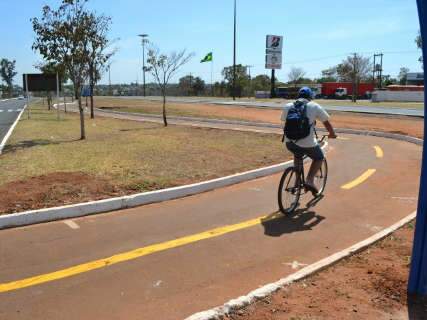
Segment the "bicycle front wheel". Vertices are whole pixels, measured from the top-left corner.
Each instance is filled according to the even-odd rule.
[[[319,191],[317,196],[318,196],[322,195],[325,189],[327,180],[328,172],[328,166],[327,161],[328,160],[324,159],[320,168],[315,175],[314,180],[314,185],[318,191]]]
[[[298,206],[301,193],[301,185],[298,173],[295,168],[291,167],[286,169],[281,178],[278,191],[278,201],[279,207],[281,212],[285,214],[291,214]]]

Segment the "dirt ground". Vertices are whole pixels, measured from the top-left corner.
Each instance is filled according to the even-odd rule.
[[[26,210],[40,209],[41,205],[48,207],[58,205],[59,200],[62,206],[80,201],[88,201],[117,196],[123,193],[109,181],[98,177],[79,172],[67,173],[57,172],[21,180],[8,183],[0,186],[1,201],[0,202],[0,212],[16,212]]]
[[[423,119],[411,117],[399,116],[371,115],[353,113],[331,112],[331,121],[335,127],[339,128],[362,129],[398,133],[423,138]],[[228,106],[211,105],[207,104],[175,103],[169,103],[167,108],[169,115],[204,117],[222,119],[227,119],[253,121],[280,124],[280,119],[281,111],[269,109]],[[160,114],[161,110],[161,106],[160,102],[137,100],[131,100],[104,98],[97,98],[98,106],[107,109],[122,110],[122,111]]]
[[[355,319],[372,320],[427,319],[427,300],[419,301],[407,296],[406,292],[413,235],[413,223],[405,227],[370,248],[302,281],[295,283],[276,292],[270,297],[261,300],[224,318],[230,320],[309,320],[335,319],[340,320]]]

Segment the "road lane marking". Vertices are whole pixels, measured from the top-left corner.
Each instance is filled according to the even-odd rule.
[[[340,136],[336,138],[339,140],[346,140],[344,141],[349,140],[351,139],[344,137],[340,137]]]
[[[8,112],[14,112],[14,110],[12,109],[8,109]]]
[[[376,172],[376,169],[369,169],[366,171],[360,176],[354,180],[340,187],[343,189],[348,190],[353,188],[359,185],[364,182],[371,176]]]
[[[382,149],[380,149],[382,148],[378,146],[374,146],[374,148],[376,152],[376,157],[378,158],[382,158],[384,157],[384,153]]]
[[[70,228],[75,230],[80,228],[79,225],[72,220],[65,220],[64,223],[65,224],[70,227]]]
[[[265,216],[245,221],[237,224],[220,227],[199,233],[156,244],[143,247],[97,260],[81,264],[64,269],[19,280],[6,283],[0,283],[0,293],[12,291],[45,283],[70,277],[83,273],[110,266],[115,264],[132,260],[145,256],[175,248],[180,247],[207,239],[214,238],[230,233],[256,226],[269,220],[274,220],[283,216],[278,214]]]

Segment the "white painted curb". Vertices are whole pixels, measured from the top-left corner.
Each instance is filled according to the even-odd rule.
[[[416,218],[416,211],[390,227],[385,229],[369,238],[319,261],[304,268],[297,272],[279,280],[279,281],[266,285],[253,291],[246,295],[229,301],[223,305],[212,309],[197,313],[185,319],[186,320],[214,320],[223,319],[224,316],[228,315],[234,311],[241,309],[257,300],[267,297],[278,290],[293,283],[293,282],[301,280],[330,266],[362,250],[380,240],[386,237]]]
[[[0,154],[2,154],[3,149],[5,146],[7,141],[10,137],[12,133],[20,119],[27,106],[27,103],[20,112],[17,118],[9,129],[7,133],[3,139],[0,143]]]
[[[57,220],[61,219],[78,217],[88,215],[134,207],[152,203],[165,201],[184,197],[247,181],[281,172],[293,164],[292,160],[287,162],[249,171],[198,183],[155,191],[126,196],[65,206],[35,210],[5,215],[0,215],[0,229],[15,227]]]

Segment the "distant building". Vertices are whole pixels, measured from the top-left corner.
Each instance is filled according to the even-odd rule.
[[[407,74],[407,79],[406,84],[409,85],[424,85],[424,73],[422,72],[412,72]]]

